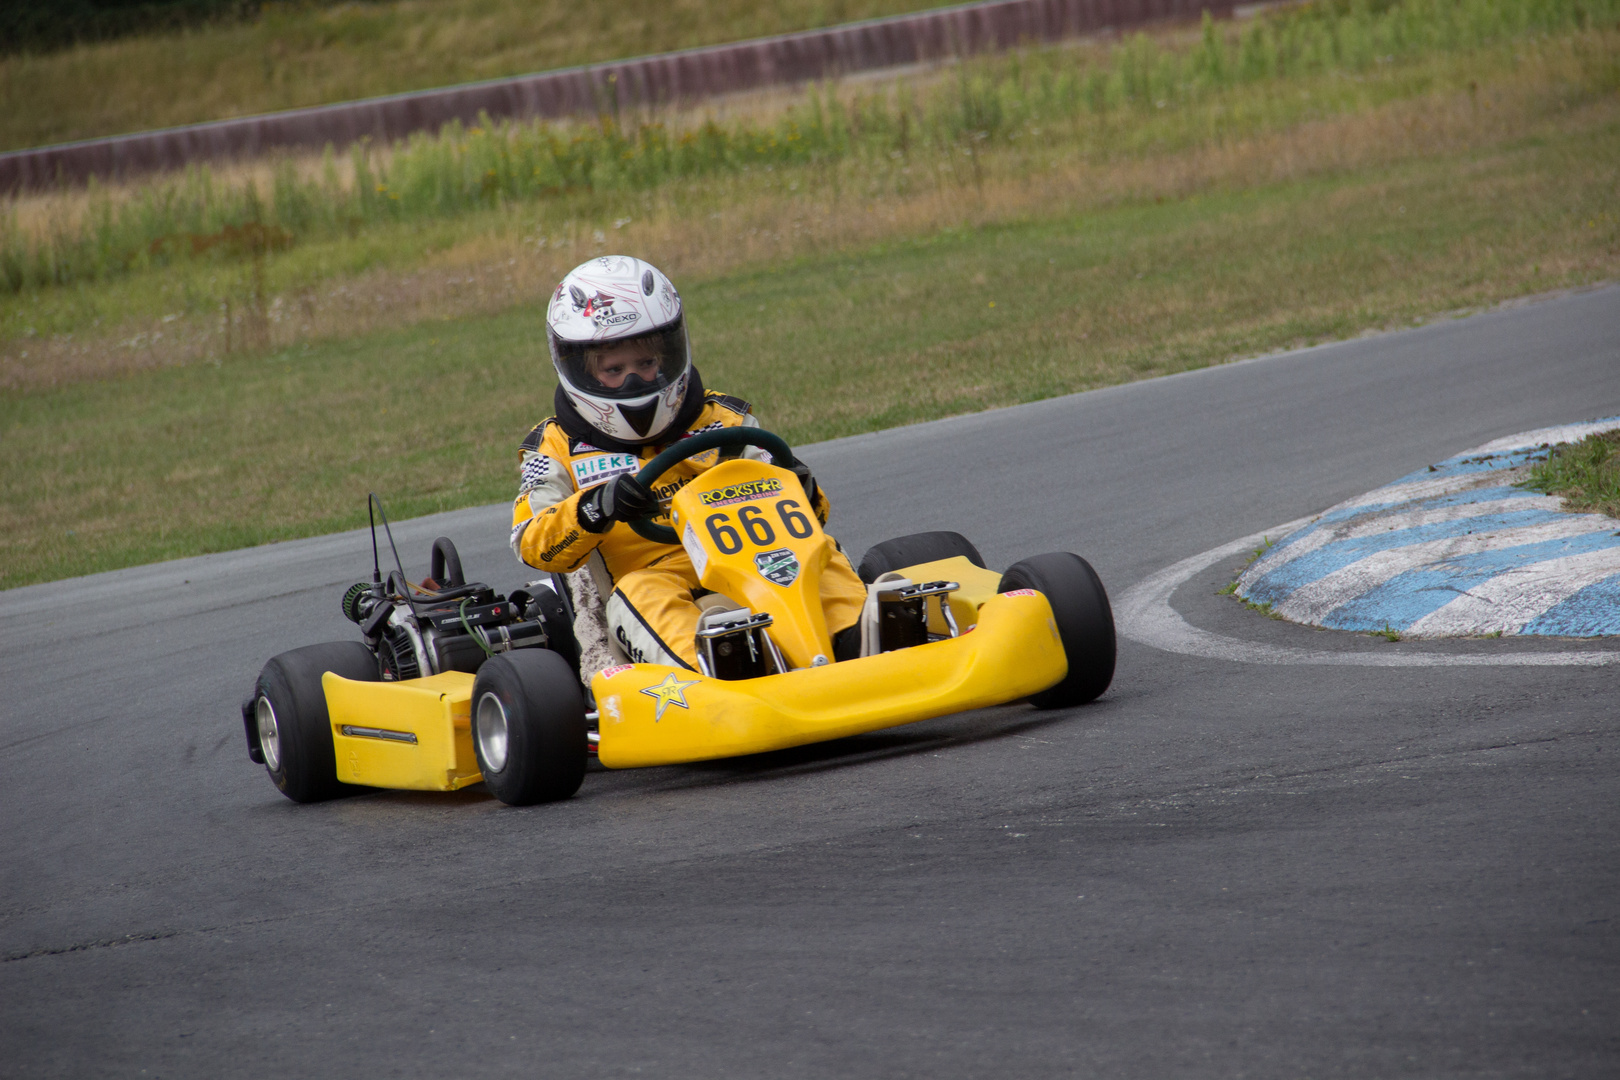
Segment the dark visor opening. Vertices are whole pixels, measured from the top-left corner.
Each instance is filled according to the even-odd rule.
[[[565,342],[552,338],[553,356],[570,383],[580,390],[606,399],[633,399],[662,390],[675,382],[685,373],[688,361],[684,319],[667,327],[642,335],[605,341]],[[642,366],[645,359],[655,359],[658,365],[649,372]],[[615,387],[602,380],[616,373],[620,381]]]

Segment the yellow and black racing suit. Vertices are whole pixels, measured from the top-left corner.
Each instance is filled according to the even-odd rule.
[[[747,401],[702,390],[702,406],[695,419],[657,445],[606,450],[596,444],[607,440],[581,431],[577,422],[571,435],[555,416],[534,427],[520,446],[520,489],[514,504],[510,546],[522,562],[548,572],[570,572],[580,569],[593,553],[599,553],[613,587],[605,607],[609,631],[632,662],[652,662],[696,669],[695,631],[700,612],[693,595],[700,587],[696,571],[682,546],[650,542],[621,522],[598,534],[582,528],[576,509],[584,492],[619,475],[636,473],[663,448],[685,436],[727,427],[759,427]],[[822,577],[822,598],[829,628],[835,633],[857,623],[867,591],[843,553],[836,550]],[[678,463],[659,480],[653,492],[664,505],[683,486],[722,459],[715,450]],[[818,490],[815,511],[824,525],[829,511],[826,495]],[[668,527],[667,511],[652,520]],[[746,456],[760,456],[751,447]]]

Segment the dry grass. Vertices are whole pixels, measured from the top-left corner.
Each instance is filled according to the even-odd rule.
[[[294,3],[270,4],[258,20],[92,44],[37,56],[0,57],[0,149],[11,149],[420,89],[812,28],[936,6],[933,0],[787,0],[769,5],[725,0],[623,0],[606,10],[549,0],[400,0],[310,8]]]
[[[139,200],[149,187],[180,181],[183,172],[156,173],[97,183],[91,188],[75,185],[0,196],[19,233],[35,241],[55,231],[76,231],[100,202],[118,206]],[[660,106],[625,111],[621,121],[632,126],[643,123],[660,123],[677,135],[708,123],[769,125],[791,108],[805,104],[804,87],[776,87],[717,96],[695,106]],[[301,181],[321,180],[329,167],[345,189],[354,182],[354,162],[348,154],[327,155],[320,151],[296,150],[251,158],[224,160],[202,164],[221,189],[238,188],[250,183],[265,192],[273,190],[277,171],[289,163]],[[949,75],[953,61],[935,65],[919,65],[898,75],[892,72],[832,80],[819,88],[846,103],[875,89],[892,94],[902,83],[913,90],[927,89]],[[402,143],[384,143],[369,147],[369,160],[375,166],[386,170]],[[598,122],[589,118],[560,118],[547,123],[566,140],[570,132],[594,126]],[[1101,57],[1099,44],[1081,40],[1056,47],[1064,52]],[[1183,45],[1195,32],[1180,28],[1162,33],[1164,41]]]

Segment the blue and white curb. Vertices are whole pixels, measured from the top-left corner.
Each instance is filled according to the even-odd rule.
[[[1620,521],[1602,515],[1563,513],[1559,499],[1512,486],[1523,477],[1520,467],[1543,457],[1547,446],[1620,427],[1620,416],[1592,422],[1542,429],[1497,440],[1335,506],[1268,549],[1239,577],[1237,595],[1294,622],[1352,631],[1397,631],[1403,636],[1423,638],[1494,634],[1578,636],[1620,635]]]

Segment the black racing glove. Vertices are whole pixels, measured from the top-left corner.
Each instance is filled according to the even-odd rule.
[[[801,461],[796,460],[790,470],[799,479],[809,501],[809,505],[813,510],[817,502],[818,492],[817,483],[808,466]]]
[[[578,517],[582,527],[593,534],[605,533],[617,521],[629,521],[637,519],[657,509],[658,501],[652,492],[632,475],[623,474],[592,489],[578,503]]]

